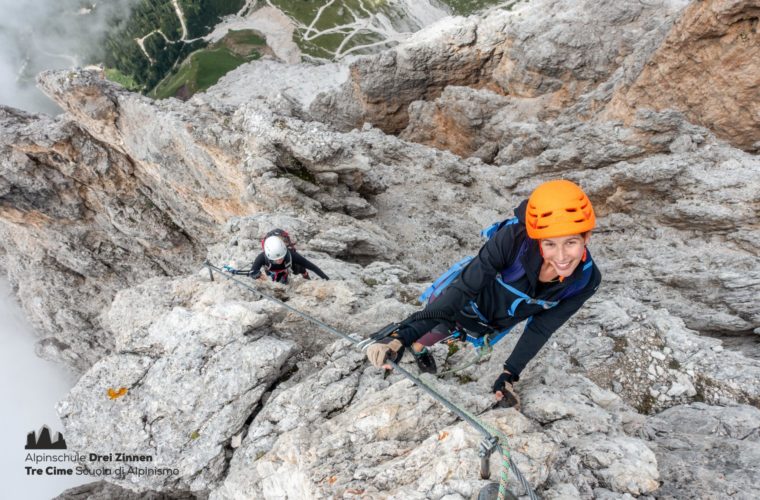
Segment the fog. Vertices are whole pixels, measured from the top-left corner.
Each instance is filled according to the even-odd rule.
[[[73,0],[0,0],[0,85],[0,103],[29,111],[56,114],[61,110],[35,86],[35,76],[45,69],[59,69],[85,65],[99,60],[103,53],[103,38],[108,29],[108,20],[126,20],[130,7],[139,0],[107,0],[95,1]]]
[[[61,110],[35,87],[35,77],[40,71],[80,66],[97,61],[102,56],[103,38],[108,28],[108,19],[126,19],[130,8],[137,0],[110,0],[95,2],[76,0],[0,0],[0,103],[33,112],[56,114]],[[47,500],[76,485],[91,482],[91,478],[72,476],[29,476],[24,468],[30,464],[25,461],[28,451],[24,449],[27,433],[47,425],[53,435],[64,430],[53,407],[75,383],[75,377],[62,366],[37,358],[34,349],[36,338],[17,303],[7,282],[0,279],[0,398],[3,410],[3,424],[0,428],[0,468],[3,480],[2,498],[22,498],[32,500]]]
[[[17,304],[7,281],[0,279],[0,398],[3,410],[3,424],[0,428],[0,468],[3,480],[1,498],[22,498],[30,500],[47,500],[74,486],[93,481],[86,477],[45,476],[41,477],[27,476],[24,466],[33,465],[24,461],[28,452],[25,448],[27,432],[38,431],[44,424],[50,428],[52,436],[57,432],[63,432],[63,427],[54,409],[56,402],[63,398],[76,381],[75,376],[61,365],[45,361],[35,355],[34,348],[36,338],[31,327]]]
[[[61,110],[35,87],[35,77],[40,71],[84,65],[100,59],[109,19],[126,20],[130,8],[137,0],[108,0],[93,2],[78,0],[0,0],[0,103],[33,112],[56,114]],[[47,425],[53,434],[64,431],[54,409],[56,402],[63,398],[75,382],[75,377],[62,366],[38,358],[34,351],[36,337],[17,304],[7,282],[0,279],[0,397],[3,409],[3,424],[0,428],[0,468],[3,480],[2,498],[22,498],[32,500],[47,500],[73,486],[92,481],[85,477],[49,476],[37,477],[27,476],[25,459],[28,451],[24,449],[27,433]]]

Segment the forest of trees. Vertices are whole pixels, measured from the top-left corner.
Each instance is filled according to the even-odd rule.
[[[132,77],[142,88],[143,92],[148,92],[158,84],[170,71],[179,62],[192,52],[207,45],[203,40],[187,43],[182,41],[181,25],[171,0],[142,0],[133,10],[129,20],[115,20],[114,25],[105,42],[106,54],[104,63],[107,67],[115,68],[125,75]],[[235,13],[243,6],[245,0],[178,0],[184,13],[189,40],[208,34],[223,16]],[[153,61],[149,60],[135,40],[153,34],[144,39],[145,50]],[[162,36],[157,30],[161,31],[166,37]]]
[[[187,40],[196,40],[188,43],[182,40],[182,27],[174,7],[172,0],[137,0],[137,4],[128,20],[114,20],[114,25],[105,42],[106,55],[104,63],[112,72],[116,70],[146,94],[156,89],[158,84],[171,73],[178,74],[179,64],[191,53],[207,46],[206,42],[199,38],[211,32],[224,16],[236,13],[245,5],[246,0],[177,0],[184,14]],[[329,0],[274,0],[274,4],[288,14],[308,26],[319,11],[321,24],[317,27],[323,29],[352,21],[353,17],[347,10],[351,4],[360,11],[355,0],[336,3],[324,12],[320,10]],[[344,40],[345,35],[331,34],[322,36],[315,42],[305,43],[298,31],[294,37],[304,53],[314,56],[329,59],[332,53]],[[502,2],[502,0],[440,0],[456,14],[466,14]],[[344,48],[378,41],[377,34],[359,33],[352,36],[351,43]],[[391,7],[382,2],[370,4],[373,11]],[[136,39],[142,39],[145,53],[137,43]]]
[[[194,38],[208,34],[219,21],[223,17],[235,13],[241,9],[245,3],[245,0],[179,0],[185,13],[187,29],[189,38]]]

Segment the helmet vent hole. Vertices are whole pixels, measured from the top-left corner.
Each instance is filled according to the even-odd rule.
[[[578,209],[576,208],[565,208],[566,212],[571,212],[569,213],[577,212]]]
[[[548,217],[552,215],[553,213],[553,211],[549,211],[541,214],[541,217]]]

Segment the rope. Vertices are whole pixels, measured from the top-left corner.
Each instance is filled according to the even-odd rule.
[[[436,374],[438,378],[443,378],[445,375],[454,374],[472,366],[478,363],[482,360],[489,359],[491,352],[490,350],[484,354],[482,348],[475,348],[475,353],[471,356],[469,360],[462,362],[461,364],[450,369]]]
[[[500,443],[507,444],[507,437],[499,431],[492,428],[475,417],[466,410],[457,406],[438,393],[433,387],[392,361],[387,362],[416,385],[421,388],[481,433],[488,441],[495,436],[500,439],[496,442],[495,448],[499,450],[503,457],[502,464],[502,471],[499,492],[499,500],[504,500],[506,493],[506,484],[508,480],[508,471],[511,469],[531,500],[538,500],[529,483],[519,470],[510,455],[506,447]]]
[[[502,455],[502,470],[499,487],[499,500],[504,500],[506,496],[506,485],[508,481],[508,473],[510,469],[529,496],[530,500],[539,500],[525,478],[514,463],[506,447],[507,439],[502,433],[487,426],[466,410],[457,406],[443,396],[432,387],[394,362],[389,360],[389,363],[408,379],[426,392],[432,397],[473,427],[484,436],[486,441],[494,442],[494,448],[499,450]],[[203,263],[208,269],[212,280],[214,271],[233,283],[275,303],[285,308],[328,332],[338,336],[357,346],[362,342],[341,332],[319,320],[288,305],[280,300],[253,287],[228,274],[208,261]]]

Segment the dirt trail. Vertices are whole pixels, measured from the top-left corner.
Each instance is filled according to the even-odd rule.
[[[171,0],[174,7],[181,25],[182,33],[181,40],[186,42],[188,34],[183,12],[177,0]]]

